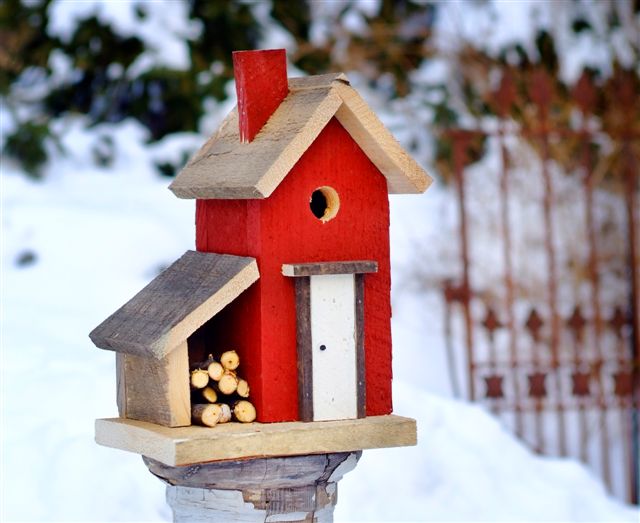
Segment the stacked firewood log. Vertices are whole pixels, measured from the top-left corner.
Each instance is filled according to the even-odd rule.
[[[217,361],[211,354],[204,362],[199,363],[192,367],[190,380],[192,392],[192,422],[211,427],[221,423],[226,423],[232,419],[245,423],[253,422],[256,418],[256,409],[248,399],[251,390],[247,381],[238,376],[237,370],[240,364],[239,356],[234,350],[223,352]]]

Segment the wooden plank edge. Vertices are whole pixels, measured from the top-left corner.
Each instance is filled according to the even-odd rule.
[[[175,455],[175,466],[192,463],[231,459],[244,459],[250,457],[270,457],[355,451],[369,449],[413,446],[417,444],[417,430],[415,420],[407,418],[397,418],[390,421],[385,415],[377,418],[387,418],[381,423],[367,424],[367,419],[370,423],[375,417],[358,420],[347,420],[341,423],[362,422],[363,426],[346,429],[332,421],[324,422],[298,423],[294,428],[288,428],[287,432],[273,433],[258,432],[251,434],[235,434],[231,437],[217,440],[215,446],[207,441],[187,439],[176,442]],[[279,440],[279,446],[268,440]],[[276,449],[264,451],[268,445]],[[319,429],[318,423],[326,426]]]
[[[129,423],[133,420],[125,420],[120,418],[95,419],[95,434],[94,439],[97,444],[107,447],[148,456],[169,465],[176,463],[176,449],[175,442],[169,438],[160,436],[156,431],[143,425],[149,425],[153,427],[152,423],[142,422]]]
[[[311,263],[291,263],[282,265],[282,275],[289,277],[304,277],[320,275],[341,274],[353,274],[376,273],[378,270],[378,265],[376,261],[366,260],[356,260],[352,261],[335,261]]]
[[[356,368],[357,390],[357,417],[362,418],[366,417],[366,391],[365,338],[365,283],[363,274],[354,274],[355,294],[355,315],[356,337]]]
[[[145,422],[115,418],[96,420],[96,444],[144,455],[170,466],[180,466],[205,462],[340,452],[347,452],[370,449],[415,446],[417,442],[417,428],[415,419],[392,415],[370,417],[359,420],[348,420],[305,423],[301,422],[290,422],[274,424],[246,424],[247,432],[200,431],[207,436],[179,437],[181,429],[171,429]],[[273,449],[265,451],[265,440],[279,440]],[[314,433],[320,438],[313,438],[313,447],[310,442]],[[273,442],[266,441],[273,447]],[[178,434],[172,436],[172,431]]]
[[[207,185],[191,183],[187,181],[182,181],[170,187],[171,190],[176,197],[180,199],[235,199],[239,200],[254,199],[264,199],[267,198],[252,185],[240,185],[232,187],[222,187]]]
[[[319,75],[315,75],[303,77],[289,77],[288,82],[289,88],[291,91],[307,89],[315,89],[325,87],[329,87],[336,81],[349,84],[348,76],[341,72],[336,73],[330,73]]]
[[[313,421],[313,366],[311,332],[310,283],[310,278],[306,278],[296,278],[295,283],[296,311],[296,339],[298,382],[298,416],[301,421]]]

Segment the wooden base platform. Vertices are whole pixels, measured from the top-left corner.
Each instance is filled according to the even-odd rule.
[[[138,453],[171,466],[178,466],[222,460],[345,452],[376,448],[412,446],[417,443],[416,420],[393,415],[347,420],[316,422],[252,423],[248,424],[228,423],[211,428],[198,426],[169,428],[151,423],[120,418],[98,419],[95,425],[97,443],[105,446]]]

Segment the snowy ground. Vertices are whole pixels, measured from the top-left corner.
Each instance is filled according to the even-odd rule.
[[[198,139],[187,135],[150,149],[143,146],[144,132],[132,122],[115,129],[104,126],[85,133],[75,121],[66,135],[67,157],[58,157],[49,165],[45,183],[30,182],[9,163],[2,164],[2,340],[2,521],[169,521],[163,485],[149,474],[138,456],[97,446],[93,441],[93,418],[116,415],[113,354],[93,348],[87,333],[185,250],[193,247],[193,202],[176,200],[166,188],[168,181],[155,176],[148,158]],[[358,467],[341,481],[336,521],[639,521],[640,513],[607,497],[600,483],[576,462],[535,457],[480,408],[442,397],[448,395],[439,309],[433,298],[416,296],[402,285],[414,237],[433,234],[439,219],[436,203],[447,197],[437,186],[424,196],[392,201],[392,247],[394,255],[395,412],[418,418],[419,445],[413,448],[366,451]],[[120,152],[113,168],[105,171],[92,165],[90,151],[97,135],[113,134]],[[412,225],[420,212],[419,229]]]

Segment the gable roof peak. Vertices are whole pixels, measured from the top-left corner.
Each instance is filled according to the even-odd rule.
[[[425,191],[432,181],[429,176],[402,147],[350,84],[346,76],[340,72],[322,75],[288,79],[289,93],[250,143],[243,143],[240,139],[237,107],[226,117],[217,131],[189,161],[169,187],[179,198],[218,199],[257,199],[269,197],[304,153],[308,149],[331,119],[335,117],[384,176],[390,193],[420,193]]]

